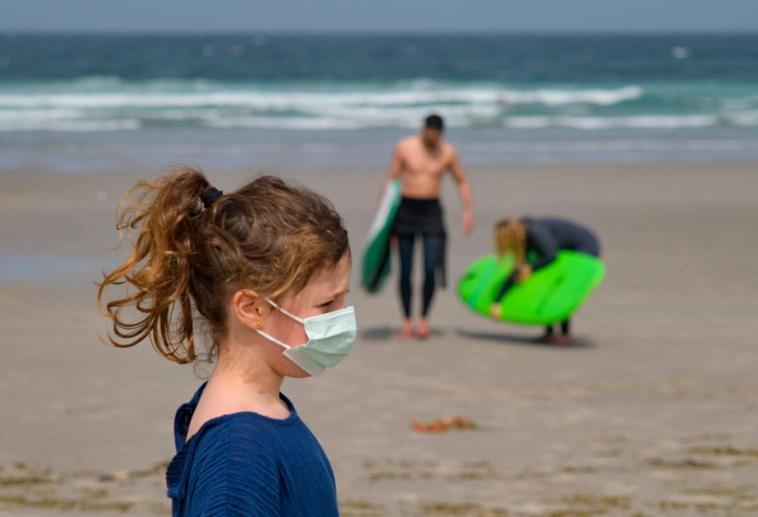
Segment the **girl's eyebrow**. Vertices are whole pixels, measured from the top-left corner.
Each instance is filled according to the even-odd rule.
[[[350,288],[348,287],[344,289],[329,296],[329,302],[324,302],[326,303],[330,303],[335,300],[339,296],[348,294],[350,292]]]

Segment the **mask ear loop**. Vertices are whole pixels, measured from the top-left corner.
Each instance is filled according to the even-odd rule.
[[[254,329],[257,333],[265,338],[287,350],[303,345],[289,345],[265,332],[265,331],[258,329]],[[298,317],[286,310],[281,307],[273,301],[267,298],[266,297],[266,301],[272,306],[287,316],[304,325],[304,320]]]
[[[291,313],[285,309],[283,308],[273,301],[267,298],[266,301],[272,306],[284,314],[298,322],[302,324],[304,324],[305,320]]]
[[[285,343],[263,331],[256,328],[256,332],[265,338],[274,343],[282,347],[287,350],[293,348],[292,346]]]

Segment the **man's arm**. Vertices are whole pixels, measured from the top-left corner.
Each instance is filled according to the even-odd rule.
[[[458,188],[459,194],[463,207],[463,213],[462,220],[465,233],[470,233],[474,225],[474,218],[472,194],[471,188],[464,170],[460,162],[457,152],[453,148],[450,169]]]

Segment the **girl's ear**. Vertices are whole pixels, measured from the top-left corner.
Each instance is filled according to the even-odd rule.
[[[270,307],[266,300],[255,291],[250,289],[242,289],[234,293],[232,300],[232,310],[238,320],[244,325],[252,330],[261,329],[264,321],[271,311]]]

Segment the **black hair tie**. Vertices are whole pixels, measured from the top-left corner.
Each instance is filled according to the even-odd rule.
[[[206,189],[201,195],[200,198],[203,204],[204,208],[210,207],[219,197],[223,195],[223,191],[222,191],[212,186]]]

